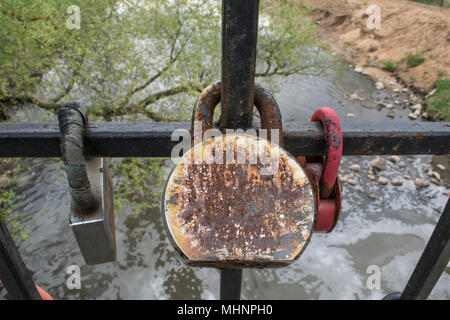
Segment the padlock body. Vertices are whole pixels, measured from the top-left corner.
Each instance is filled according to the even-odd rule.
[[[222,268],[256,268],[285,266],[294,261],[301,253],[309,241],[315,220],[316,206],[312,186],[302,167],[281,147],[264,139],[240,134],[228,134],[198,144],[186,152],[169,176],[163,195],[162,212],[170,240],[188,265]],[[266,159],[274,156],[278,162],[274,167]],[[224,163],[216,163],[221,157]],[[232,158],[230,149],[235,150]],[[224,154],[218,157],[221,149]],[[256,151],[256,163],[253,157]],[[235,159],[230,163],[227,159]],[[196,158],[201,154],[202,159]],[[266,156],[265,160],[260,156]]]
[[[97,201],[98,205],[92,212],[87,215],[81,215],[72,200],[70,215],[70,226],[73,231],[81,252],[87,264],[97,264],[114,261],[116,260],[116,251],[113,200],[113,192],[112,183],[110,178],[106,161],[104,158],[92,157],[86,159],[86,169],[90,183],[90,187]]]

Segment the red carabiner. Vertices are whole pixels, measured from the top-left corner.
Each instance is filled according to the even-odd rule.
[[[307,157],[306,167],[310,169],[317,184],[318,194],[316,199],[318,207],[318,212],[316,222],[314,227],[314,231],[319,232],[331,232],[337,223],[340,214],[341,206],[341,185],[338,176],[338,171],[340,160],[342,156],[343,144],[342,132],[339,118],[333,109],[327,107],[323,107],[316,110],[312,116],[311,121],[316,122],[321,122],[324,128],[326,143],[326,148],[325,155],[317,159],[316,157]]]
[[[342,131],[340,121],[336,113],[333,109],[326,107],[321,107],[315,111],[310,121],[315,122],[321,122],[324,128],[326,143],[326,151],[323,160],[323,165],[319,184],[320,186],[320,199],[326,199],[330,197],[335,189],[339,166],[342,155],[343,143]]]

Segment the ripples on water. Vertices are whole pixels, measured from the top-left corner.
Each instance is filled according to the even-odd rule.
[[[447,199],[445,188],[434,185],[421,190],[416,189],[412,181],[404,180],[403,186],[395,187],[391,185],[377,186],[365,178],[372,157],[344,157],[342,167],[346,173],[351,162],[361,164],[361,173],[355,176],[356,186],[343,184],[343,208],[338,225],[331,234],[313,234],[311,242],[298,260],[286,268],[259,270],[245,270],[242,291],[243,299],[380,299],[389,293],[402,290],[421,254]],[[30,234],[29,238],[19,244],[20,251],[37,284],[48,290],[53,297],[62,299],[217,299],[219,290],[219,272],[213,269],[188,267],[182,264],[165,235],[159,209],[149,209],[134,218],[132,208],[124,208],[116,213],[117,262],[94,266],[85,265],[69,225],[69,195],[64,174],[59,170],[60,162],[52,159],[30,159],[32,176],[21,185],[19,192],[24,198],[18,202],[14,214],[22,221],[26,221],[26,230]],[[385,110],[377,111],[374,104],[361,107],[357,102],[345,100],[346,96],[356,91],[360,97],[392,99],[386,91],[377,91],[370,80],[348,70],[329,79],[297,76],[288,79],[276,98],[282,110],[284,121],[307,121],[318,106],[334,107],[343,121],[349,121],[347,113],[355,114],[353,121],[386,121]],[[414,177],[425,176],[422,164],[430,164],[430,156],[402,157],[407,166],[401,169],[389,162],[385,176],[391,178],[408,174]],[[66,268],[74,263],[81,267],[81,290],[68,290]],[[444,273],[430,297],[436,299],[450,299],[450,274]],[[381,269],[381,289],[369,290],[365,284],[369,275],[366,271],[369,265],[378,265]],[[396,106],[396,120],[407,120],[408,111]],[[376,200],[368,198],[369,193],[377,194]],[[0,288],[0,298],[5,297],[6,291]]]

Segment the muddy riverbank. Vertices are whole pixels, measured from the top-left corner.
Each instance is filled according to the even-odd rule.
[[[434,95],[433,84],[439,79],[448,77],[450,73],[450,9],[431,6],[415,2],[400,0],[396,1],[384,0],[373,1],[355,0],[306,0],[305,4],[318,27],[320,37],[331,47],[333,54],[343,57],[357,72],[367,76],[380,88],[389,87],[395,99],[393,104],[379,102],[378,108],[390,109],[387,116],[394,119],[393,106],[411,109],[408,115],[410,120],[435,120],[427,112],[423,100]],[[450,155],[434,156],[431,162],[432,168],[440,177],[444,185],[450,186]],[[370,18],[377,13],[374,9],[370,10],[375,4],[379,9],[379,27],[375,26],[376,20]],[[407,57],[416,59],[418,66],[412,66]],[[352,95],[351,99],[366,103],[357,95]]]
[[[310,15],[319,27],[319,32],[322,38],[331,45],[332,50],[342,55],[356,67],[387,85],[397,88],[401,86],[401,82],[420,91],[428,92],[438,78],[450,75],[450,9],[432,6],[410,1],[398,0],[394,1],[390,0],[367,1],[363,0],[306,0],[305,4],[311,11]],[[420,64],[415,67],[407,63],[409,54],[416,56]],[[379,7],[379,21],[375,20],[378,9],[368,9],[374,6]],[[391,63],[393,72],[386,70],[386,63]]]

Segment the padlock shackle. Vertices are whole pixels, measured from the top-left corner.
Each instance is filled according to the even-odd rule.
[[[282,122],[282,116],[277,102],[271,94],[259,84],[255,84],[255,92],[254,103],[260,115],[261,121],[261,128],[268,129],[267,136],[268,140],[271,140],[270,129],[276,129],[280,130],[279,135],[279,145],[283,147]],[[194,107],[191,126],[194,128],[194,121],[201,121],[202,125],[202,134],[213,127],[213,123],[214,111],[216,107],[221,100],[221,91],[222,85],[221,80],[213,83],[202,91]]]
[[[86,110],[77,103],[72,102],[64,105],[58,112],[58,119],[61,136],[61,149],[62,157],[69,184],[71,196],[76,207],[81,215],[87,215],[93,211],[98,205],[97,201],[94,196],[91,190],[86,168],[84,153],[83,139],[86,125],[88,120]]]
[[[323,160],[323,165],[319,183],[320,187],[320,196],[323,200],[329,198],[336,190],[336,180],[338,176],[338,171],[343,149],[343,141],[341,125],[339,118],[334,110],[328,107],[321,107],[315,111],[310,121],[315,122],[321,122],[324,128],[326,144],[326,151]]]

